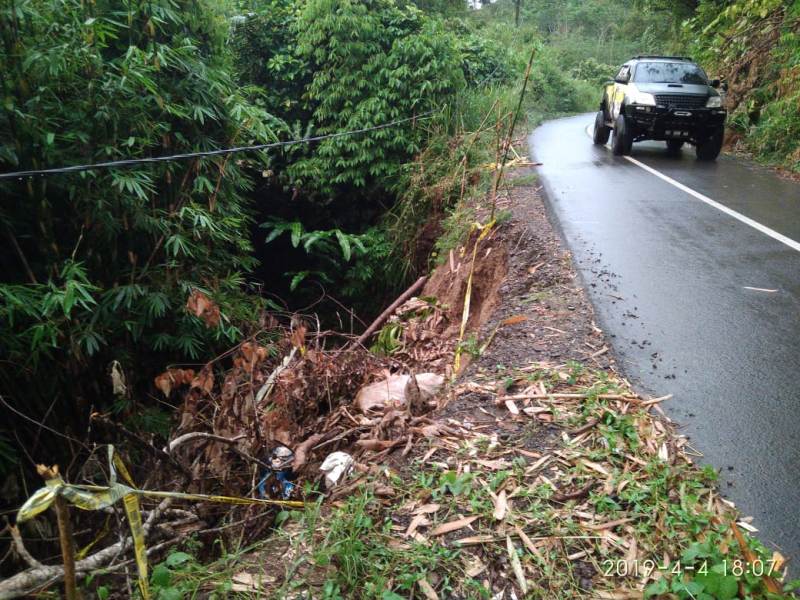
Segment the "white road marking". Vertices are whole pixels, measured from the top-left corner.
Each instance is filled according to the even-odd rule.
[[[684,192],[732,217],[749,226],[782,243],[796,251],[800,252],[800,243],[779,233],[764,225],[716,201],[675,180],[653,168],[629,156],[623,156],[623,158]],[[587,126],[585,131],[591,139],[590,126]],[[603,147],[610,151],[608,146]]]
[[[776,293],[779,291],[776,289],[771,289],[752,287],[748,286],[744,286],[744,289],[761,292],[770,293]]]

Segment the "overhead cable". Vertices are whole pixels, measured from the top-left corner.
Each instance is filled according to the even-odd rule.
[[[275,148],[303,144],[346,136],[350,136],[393,127],[407,122],[424,119],[436,112],[432,110],[416,116],[401,119],[375,126],[360,129],[302,138],[293,140],[196,152],[154,157],[131,159],[125,159],[89,164],[75,165],[53,168],[0,173],[0,179],[8,179],[71,173],[102,169],[123,168],[146,164],[169,162],[194,158],[203,158],[245,152],[265,150]]]

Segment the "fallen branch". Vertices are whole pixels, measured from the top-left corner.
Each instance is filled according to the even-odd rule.
[[[44,585],[56,583],[64,578],[64,568],[60,566],[46,566],[42,565],[19,573],[0,582],[0,600],[7,600],[29,595],[31,591]],[[75,570],[76,576],[85,574],[103,568],[117,556],[132,546],[132,537],[126,537],[120,541],[86,558],[75,563]],[[172,504],[172,499],[166,497],[150,514],[143,526],[145,539],[160,516]],[[20,535],[13,536],[13,529],[12,536],[18,552],[30,564],[39,564],[26,550]]]
[[[395,311],[399,307],[409,299],[422,288],[427,280],[427,276],[422,276],[395,300],[387,309],[383,311],[361,335],[352,343],[348,345],[345,349],[351,349],[355,346],[362,346],[383,324]]]
[[[116,422],[106,416],[99,413],[93,413],[90,417],[92,421],[97,421],[108,427],[112,428],[130,440],[135,442],[148,452],[152,456],[156,459],[165,460],[177,468],[188,478],[192,478],[192,473],[181,463],[172,456],[164,449],[159,448],[150,442]]]
[[[619,394],[603,394],[595,395],[583,393],[553,393],[551,394],[523,394],[504,396],[498,396],[495,400],[496,405],[502,405],[509,400],[535,400],[558,399],[581,399],[594,398],[608,400],[619,400],[638,404],[644,402],[637,397]]]
[[[595,418],[589,421],[584,425],[576,429],[568,431],[568,433],[573,436],[579,435],[593,428],[599,423],[599,419]]]
[[[197,439],[203,439],[215,441],[232,445],[245,437],[244,433],[233,438],[229,438],[205,432],[191,432],[182,435],[172,440],[169,444],[165,451],[170,454],[175,451],[175,449],[184,444]]]

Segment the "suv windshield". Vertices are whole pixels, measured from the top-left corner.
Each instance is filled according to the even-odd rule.
[[[696,84],[707,85],[708,81],[706,76],[702,69],[694,64],[682,62],[642,62],[637,65],[633,81],[639,83],[655,83]]]

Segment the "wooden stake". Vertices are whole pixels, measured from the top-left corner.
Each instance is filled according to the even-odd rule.
[[[67,502],[60,496],[55,501],[55,508],[57,517],[59,534],[64,568],[64,578],[65,596],[67,600],[77,600],[78,596],[77,591],[75,569],[75,557],[74,544],[72,534],[72,530]]]
[[[64,587],[66,600],[78,600],[75,566],[75,550],[68,505],[63,497],[57,495],[54,505],[56,513],[64,571]],[[59,474],[58,466],[54,465],[50,467],[43,465],[37,465],[37,471],[46,481],[57,478]]]

